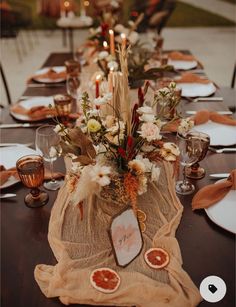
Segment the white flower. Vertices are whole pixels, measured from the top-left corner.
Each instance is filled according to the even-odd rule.
[[[126,31],[126,28],[121,24],[117,24],[114,28],[115,32],[117,32],[121,33]]]
[[[157,125],[154,124],[150,122],[146,122],[148,123],[143,123],[141,127],[141,131],[138,131],[138,132],[141,136],[141,137],[145,139],[149,142],[154,141],[152,140],[157,140],[161,139],[160,130]]]
[[[119,4],[120,5],[118,1],[114,0],[112,0],[110,4],[113,8],[119,8]]]
[[[101,60],[106,59],[109,55],[110,54],[106,51],[101,51],[98,55],[98,59]]]
[[[61,131],[61,127],[58,123],[53,130],[55,131],[53,132],[59,133]]]
[[[115,121],[115,117],[112,115],[107,115],[105,120],[105,124],[107,128],[110,128],[114,125]]]
[[[89,111],[89,116],[91,117],[100,115],[99,114],[99,110],[97,109],[92,109]]]
[[[67,129],[62,125],[57,124],[53,130],[54,130],[54,132],[61,136],[65,136],[67,132]]]
[[[139,34],[137,32],[133,31],[129,34],[128,38],[129,42],[133,45],[137,43],[135,42],[137,42],[139,38]]]
[[[160,168],[154,165],[153,164],[151,171],[151,181],[153,181],[157,182],[159,180],[160,172]]]
[[[105,186],[110,184],[110,179],[109,175],[111,174],[111,170],[110,167],[104,166],[103,166],[96,164],[95,167],[94,165],[90,171],[91,180],[94,182],[95,182],[101,186]]]
[[[153,114],[153,109],[149,106],[144,106],[142,107],[141,107],[137,109],[137,113],[141,115],[144,114]]]
[[[106,104],[107,101],[106,100],[104,97],[99,96],[99,97],[94,99],[94,104],[98,106],[105,104]]]
[[[118,70],[119,67],[117,62],[115,61],[109,61],[107,65],[109,69],[113,69],[114,71]]]
[[[128,165],[129,169],[133,171],[138,175],[140,175],[144,173],[145,171],[145,164],[140,160],[135,159],[130,161],[129,161]]]
[[[87,123],[87,127],[90,132],[94,133],[98,132],[101,128],[101,125],[98,121],[94,119],[90,119]]]
[[[151,123],[155,122],[155,115],[153,114],[143,114],[143,115],[139,117],[140,121],[147,122],[153,122]]]
[[[188,133],[188,131],[192,129],[194,125],[194,121],[189,117],[189,118],[182,119],[179,126],[178,127],[178,133],[184,136]]]
[[[119,125],[117,121],[115,124],[115,125],[107,129],[107,131],[111,133],[113,135],[117,133],[118,133],[118,132],[120,128],[120,133],[124,131],[125,127],[125,125],[123,121],[119,121]]]
[[[179,156],[180,152],[180,151],[178,147],[175,143],[167,142],[168,143],[164,143],[162,148],[160,150],[160,155],[167,161],[176,161],[176,157]]]

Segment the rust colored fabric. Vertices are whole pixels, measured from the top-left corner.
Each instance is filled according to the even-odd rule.
[[[2,185],[6,182],[7,182],[10,177],[13,176],[17,179],[19,179],[19,177],[17,171],[15,167],[8,169],[7,169],[3,166],[1,166],[0,171],[0,185]],[[51,178],[51,172],[47,169],[45,167],[45,171],[44,178],[46,180],[50,180]],[[59,172],[53,172],[53,178],[58,179],[64,177],[64,174]]]
[[[43,118],[47,116],[54,116],[57,114],[56,109],[43,106],[39,106],[33,107],[29,109],[24,108],[24,107],[19,104],[15,104],[15,105],[11,107],[11,111],[18,114],[22,115],[26,115],[35,120]]]
[[[236,190],[236,169],[234,169],[230,174],[230,175],[227,180],[214,184],[209,185],[203,188],[197,192],[193,198],[192,203],[192,209],[194,210],[198,209],[207,208],[216,203],[225,197],[226,195],[231,189]]]
[[[38,74],[32,77],[30,80],[33,78],[35,80],[45,79],[49,79],[53,81],[59,79],[65,79],[67,75],[66,72],[66,71],[57,72],[51,68],[47,71],[47,72],[42,74]]]
[[[236,126],[236,120],[228,116],[219,114],[216,112],[211,112],[205,109],[201,110],[196,113],[193,118],[195,126],[196,125],[200,125],[205,123],[209,121],[210,120],[214,122],[226,125],[229,125]]]
[[[180,53],[182,52],[174,51],[169,53],[168,54],[168,58],[174,61],[194,61],[196,60],[194,56],[186,54]]]
[[[190,73],[184,73],[182,74],[180,79],[176,80],[177,83],[189,83],[206,84],[211,83],[211,81],[207,79],[204,78],[204,79],[197,75]]]
[[[146,230],[143,236],[144,244],[143,249],[139,256],[125,268],[117,266],[114,257],[109,237],[107,232],[113,216],[124,209],[125,205],[119,202],[119,198],[115,201],[103,198],[99,195],[90,196],[83,204],[84,217],[81,221],[79,206],[70,205],[74,194],[69,191],[69,182],[65,181],[64,185],[59,192],[58,196],[52,209],[49,225],[48,237],[50,245],[57,260],[57,265],[40,264],[36,266],[34,274],[37,282],[44,295],[49,298],[58,297],[64,305],[79,304],[119,306],[154,307],[164,307],[168,306],[177,307],[183,306],[196,307],[202,300],[198,290],[182,267],[182,259],[179,246],[175,237],[175,233],[181,219],[183,208],[175,192],[175,181],[173,177],[173,168],[171,163],[160,163],[161,172],[159,184],[149,183],[147,192],[139,197],[138,207],[145,212],[147,217]],[[93,270],[102,267],[108,267],[116,271],[122,280],[118,290],[109,294],[102,293],[93,288],[90,282],[90,275]],[[164,269],[158,270],[151,269],[144,261],[144,252],[151,247],[160,247],[165,249],[170,257],[170,262]]]

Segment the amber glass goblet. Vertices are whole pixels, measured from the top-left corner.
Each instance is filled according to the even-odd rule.
[[[71,96],[69,95],[65,95],[59,94],[54,96],[54,103],[57,114],[62,124],[66,126],[69,124],[69,114],[71,113],[72,109],[73,101]]]
[[[49,197],[45,191],[41,191],[39,188],[42,184],[44,180],[44,166],[43,157],[36,155],[28,155],[24,156],[17,160],[16,167],[19,177],[22,182],[26,187],[31,189],[29,194],[26,195],[24,200],[26,205],[31,208],[37,208],[46,205],[48,201]]]
[[[200,179],[204,177],[206,172],[205,172],[204,168],[200,166],[199,162],[203,160],[205,157],[207,153],[210,142],[210,138],[208,134],[196,131],[194,131],[189,133],[191,136],[198,139],[200,143],[201,147],[201,154],[196,162],[189,167],[186,168],[186,175],[188,178],[195,179]]]

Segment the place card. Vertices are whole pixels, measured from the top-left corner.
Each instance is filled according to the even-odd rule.
[[[127,210],[127,208],[114,217],[111,223],[109,233],[114,254],[117,265],[123,267],[127,266],[130,263],[139,255],[142,249],[143,245],[143,241],[142,236],[137,218],[134,213],[133,209],[129,207]]]

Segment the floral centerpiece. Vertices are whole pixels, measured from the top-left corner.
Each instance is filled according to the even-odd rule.
[[[118,103],[113,101],[114,97],[109,93],[92,101],[86,92],[82,95],[81,104],[83,115],[78,119],[75,127],[71,129],[65,127],[59,123],[55,129],[61,136],[61,142],[62,152],[71,157],[73,164],[71,171],[68,176],[68,181],[69,189],[74,192],[74,203],[82,205],[84,199],[93,193],[97,193],[106,198],[115,199],[122,203],[130,203],[135,213],[137,210],[137,200],[138,196],[146,192],[148,181],[158,181],[160,170],[156,162],[163,160],[176,163],[178,159],[179,151],[178,147],[173,143],[162,141],[162,136],[161,132],[166,123],[162,121],[154,108],[158,100],[158,95],[154,97],[152,106],[147,105],[145,101],[145,96],[148,89],[148,83],[143,90],[139,88],[138,95],[138,103],[132,105],[129,96],[127,61],[127,53],[125,49],[120,49],[121,74],[120,85],[122,89],[120,94]],[[170,84],[170,88],[174,88],[174,84]]]

